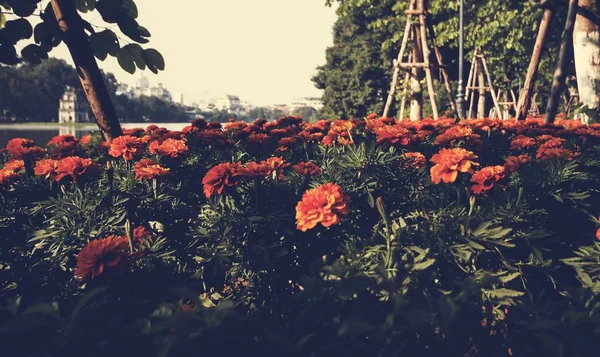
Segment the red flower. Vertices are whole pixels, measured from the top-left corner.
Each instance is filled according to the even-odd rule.
[[[16,160],[21,159],[25,160],[32,161],[36,159],[45,155],[45,149],[36,146],[32,140],[20,138],[16,138],[9,140],[6,146],[6,149],[9,154],[11,158]]]
[[[55,180],[58,181],[62,180],[65,177],[70,176],[74,182],[79,178],[85,174],[89,170],[94,169],[98,166],[90,159],[85,159],[78,157],[68,157],[59,161],[55,170],[56,174]]]
[[[535,143],[536,143],[534,139],[530,137],[522,135],[520,135],[511,141],[510,146],[510,150],[518,150],[530,147],[535,145]]]
[[[93,279],[100,275],[107,269],[119,270],[124,268],[128,257],[127,250],[129,246],[128,240],[123,237],[110,236],[103,239],[98,239],[90,241],[87,246],[81,249],[77,257],[77,264],[75,272],[75,278],[80,281],[85,281],[89,279]]]
[[[43,160],[37,161],[34,170],[35,175],[39,176],[43,176],[47,179],[49,178],[54,180],[57,174],[58,162],[57,160],[49,159],[45,159]]]
[[[272,169],[270,165],[263,161],[263,162],[259,163],[255,162],[250,162],[246,164],[243,168],[241,168],[239,173],[241,176],[252,177],[264,177],[268,176],[272,173]]]
[[[139,138],[128,135],[123,135],[112,140],[110,143],[109,155],[110,155],[116,158],[121,157],[125,160],[132,160],[137,157],[141,156],[145,149],[145,145],[143,141]]]
[[[546,160],[550,160],[554,158],[561,158],[569,161],[578,156],[580,154],[570,150],[566,148],[554,147],[546,147],[545,145],[541,145],[536,154],[536,159]]]
[[[481,170],[473,174],[471,178],[471,182],[475,184],[471,188],[475,194],[479,194],[486,191],[490,190],[494,185],[494,183],[504,178],[505,174],[505,168],[502,166],[496,165],[498,166],[490,166],[482,168]]]
[[[14,172],[17,173],[25,169],[25,165],[23,160],[12,160],[7,162],[6,162],[3,169],[9,170]]]
[[[216,165],[209,170],[201,182],[204,186],[204,192],[207,197],[211,197],[214,193],[221,194],[226,187],[231,187],[235,186],[239,183],[241,174],[243,169],[242,165],[238,162],[234,163],[224,163]]]
[[[271,168],[271,173],[274,179],[275,178],[282,178],[283,176],[283,170],[291,165],[283,159],[279,157],[272,157],[266,160],[266,164]]]
[[[147,240],[151,238],[152,234],[142,226],[139,226],[133,230],[133,234],[132,241],[137,244],[140,244]]]
[[[508,171],[513,172],[517,171],[520,167],[521,165],[525,164],[530,161],[531,161],[531,157],[527,155],[521,155],[517,156],[511,156],[507,157],[506,162],[505,160],[504,166]]]
[[[424,155],[418,152],[409,152],[402,155],[401,159],[405,161],[405,168],[407,168],[411,166],[416,169],[419,169],[426,166],[426,159]]]
[[[80,142],[81,145],[83,146],[87,146],[91,143],[92,139],[92,135],[90,134],[88,134],[81,137]]]
[[[172,158],[177,158],[181,156],[188,151],[188,148],[183,140],[168,138],[159,144],[156,140],[150,144],[149,150],[152,154],[165,156],[169,156]]]
[[[432,180],[435,184],[439,184],[441,180],[446,183],[451,183],[455,181],[458,175],[458,172],[467,172],[472,173],[472,166],[478,166],[479,164],[472,161],[478,157],[473,152],[460,148],[454,148],[452,149],[442,149],[429,160],[436,164],[430,170]]]
[[[268,141],[270,138],[267,134],[261,133],[253,133],[255,134],[250,134],[247,139],[248,143],[259,144],[261,144]]]
[[[349,211],[347,203],[349,200],[349,195],[345,194],[341,187],[332,183],[327,183],[307,191],[303,195],[301,200],[296,207],[296,219],[297,229],[304,232],[315,227],[319,223],[326,227],[338,224],[341,218],[348,214]]]
[[[317,175],[321,173],[321,171],[320,167],[312,162],[299,162],[299,163],[293,166],[293,168],[299,175],[306,176],[313,176]]]
[[[19,178],[19,174],[10,169],[2,168],[4,169],[0,169],[0,185],[9,185],[9,184],[14,182],[15,181]]]
[[[377,144],[389,144],[393,145],[399,143],[404,146],[409,144],[408,136],[410,134],[408,130],[399,125],[384,125],[376,127],[374,131],[377,136]]]
[[[153,161],[149,159],[142,159],[134,165],[135,176],[137,180],[151,180],[161,176],[164,176],[170,174],[170,169],[161,166]]]
[[[47,144],[49,152],[52,158],[56,159],[71,156],[76,156],[81,154],[81,149],[79,145],[79,140],[72,135],[66,134],[68,135],[59,135],[52,138]]]

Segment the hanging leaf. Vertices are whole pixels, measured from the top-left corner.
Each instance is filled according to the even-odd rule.
[[[34,44],[30,44],[23,49],[21,53],[22,57],[29,62],[33,64],[37,64],[41,63],[42,59],[48,59],[48,53],[43,49],[39,46]]]
[[[144,60],[149,70],[156,74],[159,71],[163,71],[165,68],[165,62],[163,57],[157,50],[153,49],[145,49],[142,54]]]
[[[24,39],[28,39],[32,37],[33,33],[33,29],[31,25],[28,20],[24,19],[17,19],[15,20],[11,20],[6,22],[4,27],[0,33],[0,42],[5,42],[15,44],[19,41]]]
[[[4,14],[0,12],[0,28],[1,30],[4,26],[6,22],[6,18]]]
[[[139,15],[137,6],[134,2],[133,0],[123,0],[122,6],[126,11],[129,16],[135,19]]]
[[[104,61],[109,53],[112,56],[117,56],[119,53],[120,47],[118,39],[116,35],[113,31],[109,30],[104,31],[92,34],[89,38],[95,57],[101,60]]]
[[[14,13],[18,16],[23,17],[27,17],[31,15],[35,12],[37,5],[41,0],[7,0],[6,2],[12,9]]]
[[[130,17],[126,16],[121,16],[118,21],[118,25],[121,31],[127,36],[134,41],[140,43],[147,43],[150,41],[144,37],[150,37],[148,30],[140,26],[136,20]]]
[[[147,67],[143,58],[143,49],[137,44],[129,44],[120,49],[119,53],[117,57],[119,63],[122,68],[126,71],[131,74],[135,73],[136,65],[139,69],[143,70]]]
[[[81,12],[86,13],[95,9],[96,5],[96,0],[76,0],[76,4],[77,10]]]

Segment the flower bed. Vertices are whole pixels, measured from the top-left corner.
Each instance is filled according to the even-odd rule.
[[[4,307],[0,320],[0,345],[28,356],[79,355],[83,345],[90,354],[194,356],[202,354],[258,356],[328,356],[335,354],[378,356],[393,356],[407,353],[418,356],[525,356],[530,355],[585,356],[599,348],[600,266],[600,158],[600,125],[586,126],[566,120],[547,125],[534,118],[525,121],[469,120],[456,123],[451,119],[402,121],[372,115],[363,120],[305,123],[293,116],[269,122],[217,124],[197,120],[179,133],[156,127],[128,130],[108,145],[98,136],[57,136],[42,149],[26,139],[12,139],[2,154],[0,174],[0,280]]]

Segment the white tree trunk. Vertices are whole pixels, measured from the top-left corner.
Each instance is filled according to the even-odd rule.
[[[597,0],[579,0],[579,8],[574,27],[573,35],[574,59],[577,77],[578,90],[581,104],[593,108],[600,108],[600,30],[598,25],[591,21],[590,16],[598,16]]]

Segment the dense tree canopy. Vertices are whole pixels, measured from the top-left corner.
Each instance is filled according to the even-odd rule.
[[[80,98],[84,98],[77,74],[74,68],[62,60],[51,58],[37,65],[25,64],[17,67],[5,66],[0,66],[0,113],[21,121],[42,122],[51,122],[57,120],[59,100],[67,86],[74,87]],[[188,120],[183,107],[156,97],[129,98],[123,95],[116,95],[118,83],[112,72],[103,74],[110,96],[115,104],[115,108],[121,121],[128,122],[141,122],[146,120],[158,122],[175,122]]]
[[[392,61],[397,55],[406,19],[404,12],[408,6],[408,0],[327,0],[328,5],[337,4],[338,19],[334,27],[334,45],[327,50],[326,63],[320,67],[313,80],[317,88],[324,89],[325,112],[328,116],[345,117],[360,117],[372,112],[381,112],[388,91],[392,73]],[[474,50],[479,47],[486,55],[495,85],[518,90],[519,80],[524,78],[543,10],[539,1],[489,0],[466,1],[465,10],[465,45],[468,65]],[[428,7],[445,63],[452,80],[457,81],[459,0],[430,0]],[[542,101],[546,96],[555,62],[566,12],[566,5],[556,2],[557,14],[553,20],[540,67],[538,87]],[[447,103],[440,103],[443,112]],[[464,81],[469,69],[467,65]]]

